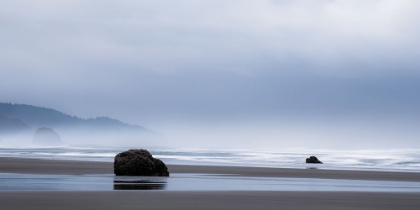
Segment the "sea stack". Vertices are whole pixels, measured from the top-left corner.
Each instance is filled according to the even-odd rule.
[[[33,144],[45,146],[53,146],[62,145],[61,139],[58,133],[53,130],[54,129],[43,127],[40,128],[35,131],[35,133],[33,139]]]
[[[114,159],[114,171],[115,175],[120,176],[170,176],[166,165],[160,160],[153,157],[150,152],[144,149],[130,149],[130,150],[117,154]]]
[[[314,156],[310,156],[310,157],[306,159],[306,163],[321,164],[323,163],[318,159],[318,158]]]

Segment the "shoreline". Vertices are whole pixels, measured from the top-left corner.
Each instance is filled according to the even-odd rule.
[[[402,181],[407,181],[420,182],[420,173],[414,172],[400,172],[378,171],[370,171],[318,169],[302,169],[280,168],[254,167],[226,166],[209,166],[187,165],[167,165],[170,173],[192,173],[216,175],[244,176],[255,177],[272,177],[295,178],[341,179],[356,180]],[[84,161],[62,160],[54,160],[8,157],[0,157],[0,173],[36,174],[76,175],[93,174],[113,174],[113,163],[106,162]]]
[[[400,192],[384,191],[374,192],[348,191],[310,191],[306,190],[288,191],[258,191],[250,189],[237,191],[228,190],[224,186],[221,191],[195,191],[131,190],[79,191],[75,190],[57,191],[44,191],[40,190],[26,191],[0,191],[0,201],[2,209],[41,210],[70,210],[74,209],[87,210],[104,210],[157,209],[192,210],[198,209],[211,210],[217,209],[222,210],[238,209],[247,210],[259,209],[264,210],[275,210],[280,209],[303,210],[311,209],[316,210],[332,209],[337,210],[362,209],[371,210],[389,210],[396,209],[415,210],[420,209],[420,192]],[[420,173],[363,171],[349,171],[314,169],[293,169],[245,167],[211,166],[168,165],[169,171],[174,174],[190,173],[209,174],[213,176],[222,175],[250,177],[275,177],[298,178],[343,179],[364,180],[403,181],[411,181],[420,182]],[[38,174],[57,175],[109,174],[113,174],[113,163],[81,161],[52,160],[0,157],[0,173]],[[5,177],[6,185],[14,186]],[[285,185],[293,184],[293,182],[286,181]],[[186,182],[193,185],[194,183]]]

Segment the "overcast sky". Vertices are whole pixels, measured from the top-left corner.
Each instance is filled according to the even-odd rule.
[[[127,1],[94,0],[64,0],[12,1],[0,0],[0,98],[2,102],[30,104],[53,108],[69,114],[84,117],[108,116],[132,123],[163,131],[171,124],[213,123],[219,126],[234,123],[238,129],[243,122],[267,124],[271,122],[301,125],[348,123],[362,127],[360,122],[368,122],[374,125],[389,121],[386,128],[405,125],[395,134],[409,133],[411,141],[417,140],[419,133],[410,128],[420,125],[420,8],[420,0],[316,0],[310,1],[288,0],[182,0]]]

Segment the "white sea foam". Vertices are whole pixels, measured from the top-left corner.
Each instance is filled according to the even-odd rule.
[[[216,165],[259,166],[297,168],[315,167],[329,169],[347,169],[370,170],[420,171],[420,150],[414,149],[378,150],[313,150],[301,148],[287,149],[275,151],[271,150],[261,150],[257,151],[249,150],[223,150],[193,149],[162,149],[156,148],[149,150],[154,156],[163,160],[168,163],[175,164]],[[105,147],[101,148],[89,147],[62,146],[56,147],[39,147],[27,146],[25,147],[0,147],[0,156],[7,157],[17,157],[74,160],[88,160],[112,162],[115,155],[129,148],[111,147]],[[325,163],[321,165],[311,165],[305,164],[305,159],[313,154]]]

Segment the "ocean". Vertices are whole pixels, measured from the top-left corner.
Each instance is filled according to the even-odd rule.
[[[420,149],[414,149],[374,150],[319,150],[300,148],[277,150],[260,150],[238,149],[216,149],[176,148],[148,148],[154,157],[158,158],[168,164],[207,165],[240,166],[263,167],[294,168],[311,168],[349,170],[372,170],[395,171],[405,171],[420,172]],[[115,155],[130,148],[116,147],[80,147],[70,146],[48,147],[6,147],[2,146],[0,149],[0,157],[11,157],[53,159],[94,161],[113,162]],[[306,164],[305,159],[312,155],[317,156],[324,164]]]

